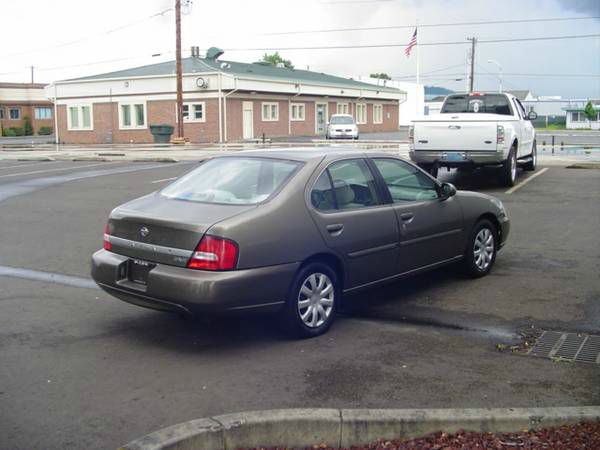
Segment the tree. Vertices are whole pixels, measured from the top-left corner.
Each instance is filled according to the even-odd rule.
[[[284,59],[280,56],[278,52],[274,52],[276,53],[270,54],[265,53],[263,56],[262,61],[267,62],[274,66],[277,66],[277,64],[281,63],[283,64],[285,68],[292,69],[294,68],[294,66],[290,60]]]
[[[370,78],[372,78],[384,80],[391,80],[392,78],[386,73],[372,73],[371,75],[370,73]]]
[[[595,121],[597,116],[597,112],[593,106],[592,102],[588,101],[585,107],[583,112],[586,117],[590,122]]]

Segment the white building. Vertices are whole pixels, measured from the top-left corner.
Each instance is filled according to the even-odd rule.
[[[426,114],[425,107],[424,85],[415,83],[393,80],[382,80],[373,78],[366,76],[359,76],[354,78],[360,81],[387,87],[395,88],[406,93],[405,98],[400,100],[399,111],[399,126],[409,126],[413,120],[419,116]]]

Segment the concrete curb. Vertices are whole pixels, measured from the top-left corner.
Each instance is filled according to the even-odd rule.
[[[600,420],[600,405],[579,407],[475,409],[397,409],[393,410],[343,409],[291,409],[258,411],[230,414],[195,420],[159,430],[123,446],[120,450],[229,450],[258,447],[307,447],[317,444],[326,444],[333,447],[347,447],[367,444],[378,439],[411,439],[439,431],[453,433],[461,429],[479,432],[507,432]]]

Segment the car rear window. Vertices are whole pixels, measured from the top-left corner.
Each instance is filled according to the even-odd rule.
[[[165,188],[160,193],[165,197],[177,199],[207,203],[230,204],[257,204],[267,199],[285,183],[300,166],[300,162],[267,158],[224,157],[211,159]]]
[[[512,110],[506,96],[499,94],[485,94],[481,95],[460,95],[448,96],[442,107],[441,113],[488,113],[504,115],[512,115]]]
[[[332,116],[330,120],[330,123],[336,125],[341,125],[354,124],[354,119],[350,116]]]

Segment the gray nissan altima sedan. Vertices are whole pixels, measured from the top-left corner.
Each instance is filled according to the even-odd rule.
[[[104,247],[92,256],[92,276],[101,288],[121,300],[152,309],[186,313],[228,311],[256,309],[279,312],[283,326],[294,335],[307,337],[319,335],[330,327],[342,299],[342,295],[459,261],[468,274],[477,278],[491,271],[498,251],[506,241],[510,226],[506,211],[499,199],[483,194],[457,190],[450,184],[440,182],[406,160],[384,153],[364,153],[355,149],[320,148],[244,152],[210,159],[161,190],[121,205],[112,211],[105,229]]]

